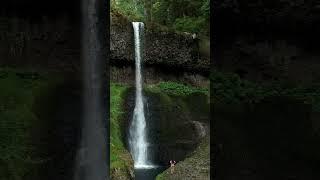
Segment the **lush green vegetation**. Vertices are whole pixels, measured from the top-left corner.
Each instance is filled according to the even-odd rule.
[[[33,137],[32,135],[33,131],[43,120],[38,117],[36,113],[37,109],[35,107],[35,99],[38,98],[39,94],[44,95],[49,93],[51,89],[51,86],[54,86],[63,80],[57,76],[52,76],[47,73],[41,73],[41,74],[19,70],[0,68],[0,75],[0,124],[0,179],[23,179],[26,175],[31,173],[30,171],[42,162],[46,161],[46,157],[39,157],[37,153],[37,148],[33,143]]]
[[[174,0],[176,1],[168,0],[112,0],[111,4],[113,12],[118,12],[126,16],[133,21],[143,21],[147,23],[155,25],[166,26],[171,29],[178,31],[188,32],[193,33],[198,33],[209,36],[210,12],[210,0]]]
[[[218,101],[226,103],[241,103],[239,102],[255,103],[269,97],[287,97],[297,99],[302,101],[307,104],[311,104],[314,111],[320,111],[320,84],[315,84],[309,87],[289,85],[284,82],[271,82],[260,85],[246,80],[241,79],[237,74],[226,73],[222,73],[217,71],[213,71],[210,77],[212,85],[213,97],[214,101]]]
[[[137,2],[133,0],[112,0],[111,3],[111,12],[115,13],[120,13],[128,18],[133,21],[144,21],[144,8],[143,4],[139,3],[135,3]]]
[[[162,173],[156,176],[156,180],[164,180],[164,174]]]
[[[128,172],[127,171],[127,167],[130,166],[130,158],[128,152],[125,148],[123,142],[121,131],[121,122],[122,118],[121,117],[124,112],[123,109],[124,93],[127,89],[128,87],[123,85],[112,83],[111,82],[110,89],[110,118],[111,116],[110,125],[110,153],[111,169],[120,169],[120,171]]]
[[[169,95],[178,96],[185,96],[189,95],[193,93],[203,93],[208,95],[209,93],[209,92],[208,88],[204,88],[194,87],[188,86],[180,83],[172,82],[168,81],[170,82],[161,82],[157,84],[148,86],[147,89],[154,92],[163,92]]]
[[[123,102],[122,95],[122,94],[125,89],[124,87],[116,84],[111,84],[110,93],[111,100],[110,101],[111,106],[110,113],[111,120],[110,123],[110,134],[111,158],[111,167],[118,166],[122,165],[120,161],[116,151],[120,149],[124,148],[124,146],[122,142],[120,128],[120,123],[119,121],[122,113],[125,113],[121,110],[121,106]]]

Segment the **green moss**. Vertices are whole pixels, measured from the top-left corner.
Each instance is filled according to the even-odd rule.
[[[198,93],[209,94],[209,90],[206,88],[201,88],[188,86],[183,84],[169,81],[167,82],[161,82],[157,84],[147,86],[146,89],[148,91],[157,93],[162,92],[172,96],[187,96],[193,93]]]
[[[159,174],[158,176],[157,174],[156,180],[164,180],[164,175],[163,174]]]
[[[130,172],[133,167],[133,162],[128,151],[126,150],[122,141],[123,138],[121,132],[122,116],[124,112],[123,107],[124,94],[129,87],[115,83],[111,83],[110,88],[110,118],[110,153],[111,175],[113,179],[117,179],[121,176],[128,177]]]
[[[110,101],[111,105],[110,114],[111,119],[110,124],[111,126],[110,131],[110,137],[111,145],[110,143],[111,151],[111,155],[110,153],[111,161],[111,168],[117,167],[121,166],[122,168],[124,165],[119,156],[121,153],[120,151],[124,149],[124,145],[123,145],[121,133],[120,124],[121,115],[124,113],[122,109],[123,97],[122,98],[123,93],[126,89],[126,87],[121,86],[117,84],[111,84],[110,93],[111,97]]]

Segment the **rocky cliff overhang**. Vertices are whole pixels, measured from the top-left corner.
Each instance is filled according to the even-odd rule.
[[[146,26],[144,33],[144,55],[143,62],[148,66],[155,66],[168,69],[175,71],[178,69],[182,71],[189,71],[207,74],[210,68],[210,58],[201,54],[199,48],[200,39],[192,37],[192,34],[186,33],[179,33],[167,31],[163,31]],[[126,65],[134,63],[134,47],[133,30],[131,22],[119,14],[113,14],[111,16],[111,39],[110,44],[111,58],[111,65]]]

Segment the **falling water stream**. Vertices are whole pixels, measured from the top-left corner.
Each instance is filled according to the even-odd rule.
[[[135,75],[136,81],[135,86],[136,84],[136,89],[135,106],[133,114],[133,118],[131,124],[129,134],[130,132],[129,141],[130,148],[134,161],[134,168],[151,168],[152,166],[150,162],[148,162],[147,140],[146,139],[146,121],[144,112],[144,108],[142,90],[142,86],[141,63],[141,35],[143,31],[144,25],[142,22],[133,22],[134,35],[135,49],[135,64],[136,70]]]
[[[135,84],[136,88],[135,97],[135,105],[132,119],[131,123],[129,127],[129,148],[132,155],[134,161],[135,175],[135,180],[153,180],[158,173],[163,170],[163,167],[158,166],[151,162],[152,157],[148,149],[147,126],[144,109],[144,99],[142,91],[142,83],[143,79],[141,71],[141,65],[143,54],[142,37],[144,29],[144,24],[141,22],[132,22],[134,32],[134,36],[135,64]]]

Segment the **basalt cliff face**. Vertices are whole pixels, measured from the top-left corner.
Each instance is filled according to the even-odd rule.
[[[0,65],[5,66],[29,66],[33,68],[47,68],[68,71],[81,71],[81,35],[79,17],[74,15],[77,12],[65,13],[56,13],[49,11],[42,16],[38,16],[31,13],[24,14],[17,10],[14,14],[6,13],[0,15]],[[188,33],[178,33],[165,30],[161,30],[147,26],[145,27],[144,50],[145,53],[144,62],[146,66],[173,72],[177,72],[177,69],[182,72],[199,73],[207,76],[210,68],[209,47],[209,40],[196,37]],[[117,67],[122,66],[128,67],[134,64],[134,49],[133,30],[131,22],[121,15],[111,13],[110,45],[111,55],[110,53],[111,66]]]
[[[151,66],[155,65],[158,67],[163,67],[176,71],[177,67],[183,71],[200,72],[205,74],[209,72],[210,64],[209,56],[205,53],[200,52],[203,41],[189,33],[179,33],[167,31],[162,31],[157,28],[152,28],[147,25],[145,28],[144,37],[144,50],[145,54],[144,59],[145,66]],[[134,55],[133,46],[134,48],[133,30],[131,22],[121,15],[116,13],[111,13],[111,39],[110,43],[111,57],[111,65],[117,66],[119,65],[134,64]]]

